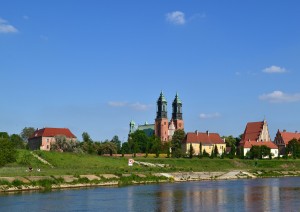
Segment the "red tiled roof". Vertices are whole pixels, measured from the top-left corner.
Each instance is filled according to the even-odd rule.
[[[191,133],[187,133],[185,138],[183,142],[188,143],[200,143],[209,145],[218,144],[224,144],[224,142],[223,140],[218,133],[203,133],[197,132],[193,133],[189,132]]]
[[[259,136],[263,128],[264,123],[263,121],[261,122],[251,122],[247,123],[247,125],[244,133],[242,139],[242,141],[246,141],[251,140],[255,141],[259,139]]]
[[[280,133],[283,140],[285,144],[288,144],[289,141],[293,139],[298,139],[296,140],[300,139],[300,133],[296,132],[298,133],[294,132],[295,133],[291,132],[284,132],[286,131],[280,132],[279,130],[279,134]]]
[[[44,129],[39,129],[35,131],[33,137],[30,138],[43,137],[54,137],[59,135],[63,135],[67,137],[68,138],[76,138],[76,136],[67,128],[42,128]]]
[[[278,149],[277,145],[270,141],[263,141],[265,142],[259,141],[242,141],[244,142],[240,142],[240,146],[241,146],[245,148],[251,148],[253,146],[262,146],[264,145],[270,148],[271,149]]]

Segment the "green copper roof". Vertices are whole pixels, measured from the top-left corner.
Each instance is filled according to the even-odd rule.
[[[182,105],[182,102],[179,97],[177,92],[174,100],[175,103],[181,103]]]
[[[135,122],[132,120],[131,119],[130,125],[135,125]]]
[[[167,102],[166,98],[164,96],[162,91],[161,90],[160,96],[158,100],[158,101]]]

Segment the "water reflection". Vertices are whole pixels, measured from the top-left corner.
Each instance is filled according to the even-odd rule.
[[[22,193],[15,195],[0,195],[0,211],[18,211],[22,210],[29,211],[125,211],[299,211],[300,205],[300,201],[298,201],[300,194],[300,177],[293,178],[264,179],[248,180],[224,181],[209,181],[169,184],[164,184],[141,186],[134,186],[118,188],[98,188],[90,189],[57,191],[46,193],[30,192],[32,193]]]

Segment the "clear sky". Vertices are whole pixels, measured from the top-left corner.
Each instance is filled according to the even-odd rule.
[[[131,118],[140,125],[145,122],[154,123],[156,112],[156,102],[162,89],[168,101],[169,119],[171,115],[171,104],[177,91],[183,103],[183,114],[186,132],[195,130],[217,132],[221,135],[232,135],[237,136],[243,132],[247,122],[262,121],[266,116],[273,139],[277,130],[300,131],[300,21],[300,1],[296,0],[197,0],[142,0],[27,0],[0,0],[0,90],[1,94],[0,111],[0,131],[6,131],[10,134],[19,133],[25,126],[38,128],[47,127],[67,127],[81,140],[81,133],[87,131],[94,141],[102,141],[118,135],[121,141],[126,141]]]

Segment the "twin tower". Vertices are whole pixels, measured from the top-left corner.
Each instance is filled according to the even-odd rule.
[[[182,102],[179,97],[177,93],[176,94],[175,98],[172,104],[172,118],[169,122],[167,112],[167,101],[162,92],[161,92],[159,97],[157,101],[157,113],[155,121],[155,127],[154,131],[156,136],[160,137],[160,138],[162,142],[166,142],[172,139],[172,137],[175,131],[179,129],[184,129],[184,122],[182,116]]]

